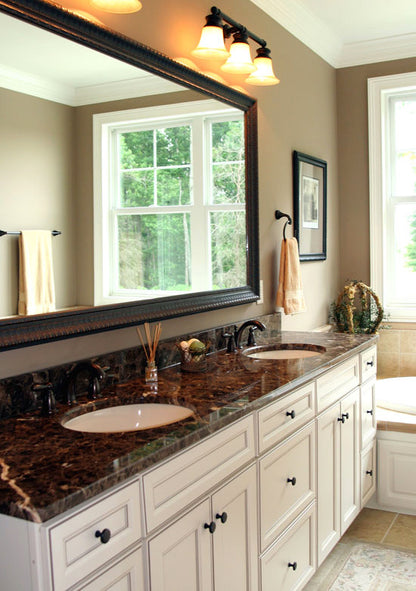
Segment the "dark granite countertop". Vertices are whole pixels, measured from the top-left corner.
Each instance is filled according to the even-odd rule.
[[[104,390],[98,405],[130,404],[136,402],[165,402],[187,406],[194,411],[194,416],[172,425],[144,431],[106,434],[91,434],[68,430],[61,426],[62,415],[69,411],[61,405],[56,415],[51,418],[29,415],[2,421],[0,439],[0,512],[31,521],[44,522],[155,464],[161,460],[201,440],[212,433],[253,411],[269,403],[318,375],[332,366],[363,350],[375,341],[376,336],[350,335],[335,333],[317,333],[284,332],[272,343],[281,344],[308,343],[326,347],[326,352],[318,356],[302,359],[264,361],[247,358],[242,352],[230,354],[219,352],[208,356],[208,367],[206,373],[183,373],[178,366],[160,371],[156,389],[147,386],[142,378]]]

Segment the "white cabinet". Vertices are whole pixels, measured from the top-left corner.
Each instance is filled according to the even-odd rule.
[[[140,495],[138,481],[99,501],[93,503],[85,509],[69,516],[68,518],[49,528],[49,544],[51,556],[53,584],[55,589],[63,590],[68,588],[97,569],[141,538]]]
[[[376,441],[374,440],[370,446],[361,452],[361,505],[363,508],[373,495],[376,489]]]
[[[260,509],[260,541],[262,551],[266,549],[276,538],[294,519],[301,511],[315,499],[315,423],[310,423],[259,460]]]
[[[414,512],[416,497],[416,445],[413,434],[400,433],[400,439],[397,441],[397,434],[393,432],[380,431],[378,441],[378,460],[379,486],[377,499],[379,504],[387,509],[396,510],[401,509],[407,512]]]
[[[143,564],[142,549],[140,548],[115,564],[107,569],[103,569],[102,573],[88,583],[77,587],[77,591],[145,591],[143,575]]]
[[[376,409],[375,392],[376,378],[372,378],[361,386],[361,449],[363,450],[373,443],[376,435],[377,424],[376,421]]]
[[[315,504],[311,504],[294,522],[276,541],[261,558],[261,591],[300,591],[311,577],[316,569],[315,517]]]
[[[257,522],[256,467],[253,465],[226,484],[190,512],[166,528],[149,542],[150,584],[152,591],[204,591],[214,589],[232,591],[254,591],[258,588],[257,549]]]
[[[359,390],[355,389],[337,403],[322,413],[317,419],[318,465],[318,488],[317,492],[318,502],[318,564],[321,564],[340,537],[347,529],[360,510],[360,459],[359,436]]]

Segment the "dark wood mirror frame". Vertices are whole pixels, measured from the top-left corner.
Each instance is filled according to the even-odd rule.
[[[257,116],[257,104],[254,99],[187,68],[154,50],[108,29],[97,26],[55,5],[38,0],[0,0],[0,11],[84,45],[202,93],[244,111],[245,115],[246,181],[246,223],[247,285],[230,289],[193,293],[172,297],[76,310],[43,315],[8,318],[0,321],[0,350],[11,349],[98,332],[199,313],[232,306],[251,303],[258,299],[259,289],[258,208]]]

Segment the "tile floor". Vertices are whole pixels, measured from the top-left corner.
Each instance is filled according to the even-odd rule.
[[[366,542],[378,544],[383,547],[389,547],[414,552],[416,562],[416,516],[367,508],[365,507],[306,586],[303,591],[327,591],[336,577],[337,573],[341,571],[346,560],[350,553],[353,546],[362,542]]]

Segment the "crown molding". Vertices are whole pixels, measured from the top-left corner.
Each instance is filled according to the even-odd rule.
[[[388,61],[416,56],[416,34],[403,35],[362,42],[343,44],[342,40],[320,19],[297,0],[250,0],[252,2],[323,59],[335,68],[340,68],[384,61]]]
[[[416,56],[416,34],[411,34],[385,38],[369,41],[351,44],[345,44],[335,66],[340,68],[399,59],[403,59]]]
[[[1,65],[0,70],[0,86],[7,89],[73,107],[152,95],[186,90],[186,88],[170,81],[150,74],[145,75],[134,79],[76,88],[65,84],[57,83],[47,79]]]
[[[260,8],[277,22],[331,65],[335,66],[335,60],[342,50],[342,44],[336,35],[326,25],[301,3],[296,0],[286,1],[288,0],[251,0],[251,2]]]

